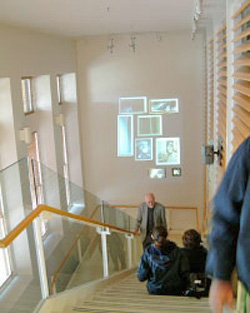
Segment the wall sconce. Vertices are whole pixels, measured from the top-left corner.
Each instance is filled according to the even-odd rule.
[[[218,143],[218,149],[216,152],[214,149],[214,145],[202,145],[201,150],[202,159],[202,163],[207,165],[209,164],[213,164],[214,162],[214,157],[215,153],[217,156],[217,160],[219,165],[221,164],[222,154],[221,152],[223,148],[222,145],[222,140],[219,140]]]
[[[32,141],[32,136],[31,129],[28,127],[23,128],[25,129],[19,130],[19,132],[20,140],[25,142],[27,145],[31,143]]]
[[[62,126],[60,127],[64,126],[65,122],[64,114],[59,114],[54,116],[54,121],[55,125]]]

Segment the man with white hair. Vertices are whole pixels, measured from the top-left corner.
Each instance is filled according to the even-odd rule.
[[[140,235],[141,241],[143,245],[143,249],[145,249],[148,245],[152,243],[153,241],[151,237],[152,231],[156,226],[163,226],[167,229],[165,214],[165,210],[163,206],[159,203],[155,202],[155,198],[153,193],[149,193],[145,195],[145,200],[138,208],[138,212],[136,221],[135,234],[138,234],[140,230]]]

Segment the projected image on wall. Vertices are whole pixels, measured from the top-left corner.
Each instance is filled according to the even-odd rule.
[[[150,178],[155,179],[153,178],[160,179],[165,178],[166,176],[166,172],[165,168],[151,168],[153,169],[149,169],[148,174]]]
[[[140,136],[155,136],[162,135],[162,116],[160,115],[145,115],[143,116],[138,116],[137,121],[137,131],[138,131],[137,135]]]
[[[178,99],[153,99],[149,101],[149,112],[152,114],[165,114],[178,113],[179,111]]]
[[[180,139],[177,137],[172,138],[168,137],[164,138],[157,138],[156,141],[156,165],[173,165],[180,164]]]
[[[152,138],[145,138],[143,139],[135,139],[135,160],[139,161],[143,161],[152,160],[153,158],[153,150],[152,146],[153,142]]]
[[[133,156],[133,143],[134,137],[133,132],[133,116],[131,115],[120,115],[118,116],[117,125],[117,137],[118,143],[117,141],[118,147],[118,152],[117,150],[118,157],[128,157]]]
[[[122,97],[124,98],[119,98],[119,114],[140,114],[147,113],[147,98],[145,97]]]

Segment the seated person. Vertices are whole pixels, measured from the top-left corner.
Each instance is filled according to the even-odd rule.
[[[189,264],[185,255],[175,243],[166,239],[168,234],[166,228],[162,226],[158,226],[153,229],[152,235],[153,243],[146,247],[140,261],[138,269],[138,280],[143,281],[148,280],[147,285],[147,289],[150,294],[167,295],[181,295],[189,286]]]
[[[194,229],[186,230],[183,235],[182,239],[184,247],[182,250],[188,258],[190,267],[190,281],[191,285],[190,296],[192,292],[197,292],[197,297],[200,292],[200,296],[207,296],[210,284],[210,280],[206,277],[205,272],[205,268],[207,253],[207,249],[201,245],[202,242],[200,234]]]

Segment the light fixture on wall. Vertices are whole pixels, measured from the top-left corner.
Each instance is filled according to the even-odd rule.
[[[219,137],[218,142],[218,150],[216,151],[214,150],[214,146],[213,144],[207,145],[202,145],[201,150],[202,159],[202,163],[207,165],[215,163],[214,162],[214,155],[217,155],[217,162],[220,166],[221,165],[222,155],[223,146],[222,145],[223,141],[221,137]]]
[[[55,125],[62,126],[60,127],[64,126],[65,122],[64,114],[59,114],[54,116],[54,121]]]
[[[135,54],[136,47],[136,43],[135,42],[136,38],[133,34],[132,36],[131,34],[130,39],[129,48],[130,46]]]
[[[28,127],[26,127],[20,130],[19,131],[20,140],[25,142],[27,145],[31,143],[32,141],[32,136],[31,129]]]
[[[113,53],[114,45],[114,38],[112,37],[108,39],[107,48],[108,51],[112,54]]]

